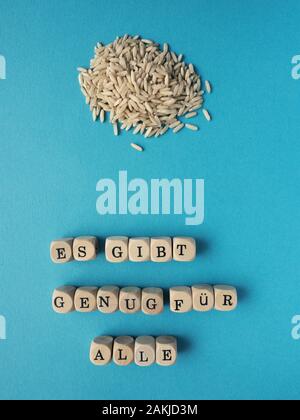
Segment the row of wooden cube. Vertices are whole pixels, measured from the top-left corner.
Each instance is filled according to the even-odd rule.
[[[153,365],[155,362],[161,366],[170,366],[175,364],[177,357],[177,338],[170,336],[162,336],[155,338],[151,336],[142,336],[135,339],[130,336],[121,336],[114,339],[112,336],[100,336],[93,340],[90,349],[90,359],[93,364],[97,366],[103,366],[108,364],[113,360],[116,365],[121,366],[127,366],[135,361],[136,365],[144,367]]]
[[[196,257],[196,242],[194,238],[188,237],[165,237],[145,238],[147,237],[134,238],[120,237],[110,237],[106,239],[105,248],[105,253],[107,261],[111,263],[121,263],[126,261],[137,262],[145,262],[150,261],[158,263],[165,263],[173,260],[181,262],[192,262]],[[50,248],[50,255],[53,262],[59,264],[66,263],[73,260],[82,261],[89,261],[95,259],[99,250],[99,242],[97,238],[93,236],[84,236],[86,237],[68,238],[52,241]]]
[[[157,315],[163,312],[164,306],[164,296],[163,289],[159,288],[148,288],[130,287],[120,288],[116,286],[90,287],[81,287],[65,286],[60,288],[55,289],[52,298],[52,305],[55,312],[63,314],[75,311],[85,313],[93,312],[98,310],[103,313],[113,313],[119,310],[126,314],[133,314],[141,310],[148,315]],[[237,289],[231,286],[221,285],[214,286],[208,285],[195,285],[191,287],[184,286],[180,287],[173,287],[169,289],[170,311],[178,313],[185,313],[193,310],[201,312],[206,312],[214,309],[225,312],[232,311],[237,307],[238,300]]]

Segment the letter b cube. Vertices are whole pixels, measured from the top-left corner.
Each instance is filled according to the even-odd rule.
[[[151,259],[153,262],[160,263],[164,263],[169,262],[171,261],[173,257],[172,246],[172,239],[169,237],[158,237],[156,238],[152,238],[151,241]]]

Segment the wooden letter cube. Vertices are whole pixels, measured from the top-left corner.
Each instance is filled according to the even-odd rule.
[[[61,264],[69,262],[74,259],[73,258],[73,243],[74,239],[72,238],[65,238],[67,239],[63,239],[52,241],[50,247],[50,256],[53,262],[57,264]]]
[[[174,287],[170,289],[170,308],[172,312],[181,313],[183,313],[191,311],[193,307],[192,296],[192,292],[190,287],[186,287],[184,286],[182,287]]]
[[[144,288],[142,291],[142,312],[148,315],[157,315],[163,312],[164,308],[164,301],[163,290],[160,288]]]
[[[202,284],[204,285],[194,285],[192,288],[193,304],[193,308],[195,311],[204,312],[210,311],[215,308],[214,307],[215,303],[215,299],[214,290],[212,286]]]
[[[103,313],[108,314],[114,313],[114,312],[118,311],[119,307],[119,287],[115,286],[102,286],[98,291],[97,300],[98,310]]]
[[[125,336],[120,336],[122,337],[117,337],[114,342],[113,349],[113,359],[115,363],[116,364],[120,366],[126,366],[133,362],[134,360],[134,341],[133,337]]]
[[[103,336],[101,337],[95,338],[91,344],[90,353],[90,360],[93,364],[97,366],[101,366],[109,364],[112,358],[113,337],[107,336]]]
[[[97,308],[97,296],[98,288],[94,287],[81,287],[76,290],[74,302],[76,311],[79,312],[85,313],[89,313],[95,311]]]
[[[52,306],[54,311],[61,314],[66,314],[74,311],[75,309],[74,302],[74,298],[76,290],[76,287],[68,286],[63,286],[65,287],[58,288],[54,290],[52,298]]]
[[[123,288],[120,290],[119,301],[119,307],[120,311],[126,314],[133,314],[141,310],[141,289],[137,287],[125,287],[127,288]]]
[[[107,261],[113,263],[121,263],[127,261],[128,261],[128,243],[129,239],[126,237],[110,237],[106,239],[106,248],[105,246],[106,257]]]
[[[129,260],[133,262],[143,262],[150,261],[150,238],[131,238],[129,241]]]
[[[230,286],[222,285],[216,285],[218,286],[214,286],[215,298],[215,309],[218,311],[226,312],[235,310],[236,309],[238,302],[238,297],[236,288]]]
[[[151,238],[151,260],[154,262],[161,263],[165,263],[171,261],[173,257],[172,246],[172,239],[169,237],[158,237],[156,238]]]
[[[194,238],[188,237],[175,237],[173,240],[173,258],[175,261],[184,262],[191,262],[195,260],[196,256],[196,242]]]
[[[154,338],[150,336],[141,336],[136,339],[135,344],[135,361],[136,365],[144,367],[152,365],[156,360],[156,343]]]
[[[90,236],[85,236],[81,237],[75,238],[73,245],[73,252],[74,258],[75,260],[84,262],[96,259],[97,254],[98,250],[98,240],[96,237]]]
[[[156,339],[156,363],[162,366],[170,366],[175,364],[177,357],[177,340],[175,337],[167,336],[161,336]]]

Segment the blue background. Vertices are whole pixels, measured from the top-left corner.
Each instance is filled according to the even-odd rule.
[[[7,80],[0,80],[0,180],[1,184],[0,313],[7,318],[7,341],[0,341],[0,398],[107,399],[111,398],[230,399],[254,398],[269,399],[298,398],[300,386],[300,343],[291,339],[291,318],[300,311],[299,274],[299,175],[300,82],[291,78],[291,58],[300,52],[300,2],[296,0],[192,0],[96,1],[1,0],[0,27],[0,53],[7,59]],[[158,140],[137,140],[147,148],[143,155],[131,150],[132,134],[126,133],[115,139],[110,125],[93,124],[78,86],[76,67],[88,65],[97,41],[108,43],[124,33],[139,34],[159,42],[169,42],[173,49],[195,64],[203,77],[212,81],[215,93],[207,98],[207,105],[215,119],[210,125],[199,115],[200,133],[185,131],[176,136],[170,134]],[[240,304],[237,312],[226,314],[221,313],[174,315],[167,310],[159,317],[113,315],[109,316],[73,314],[63,317],[51,311],[51,295],[54,288],[64,284],[85,285],[113,284],[168,287],[178,284],[190,285],[199,282],[234,284],[240,289]],[[129,178],[204,178],[206,183],[206,219],[202,227],[185,227],[183,216],[101,217],[96,212],[96,184],[99,179],[109,177],[117,180],[118,170],[128,170]],[[153,236],[182,234],[196,237],[200,241],[199,258],[193,264],[139,265],[125,264],[118,267],[105,263],[103,252],[94,263],[55,266],[49,260],[49,243],[53,238],[92,233],[103,238],[116,234]],[[101,334],[122,335],[173,334],[179,337],[179,358],[176,367],[166,369],[155,366],[146,370],[136,367],[121,368],[111,365],[103,369],[92,367],[88,358],[90,341]]]

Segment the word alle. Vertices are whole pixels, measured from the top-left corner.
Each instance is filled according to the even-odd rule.
[[[90,359],[93,364],[99,366],[107,365],[113,359],[114,363],[119,366],[126,366],[134,362],[139,366],[149,366],[156,363],[161,366],[170,366],[175,364],[177,357],[177,338],[170,336],[162,336],[155,338],[151,336],[143,336],[135,338],[128,336],[123,336],[115,338],[108,336],[101,336],[93,340],[90,349]]]

